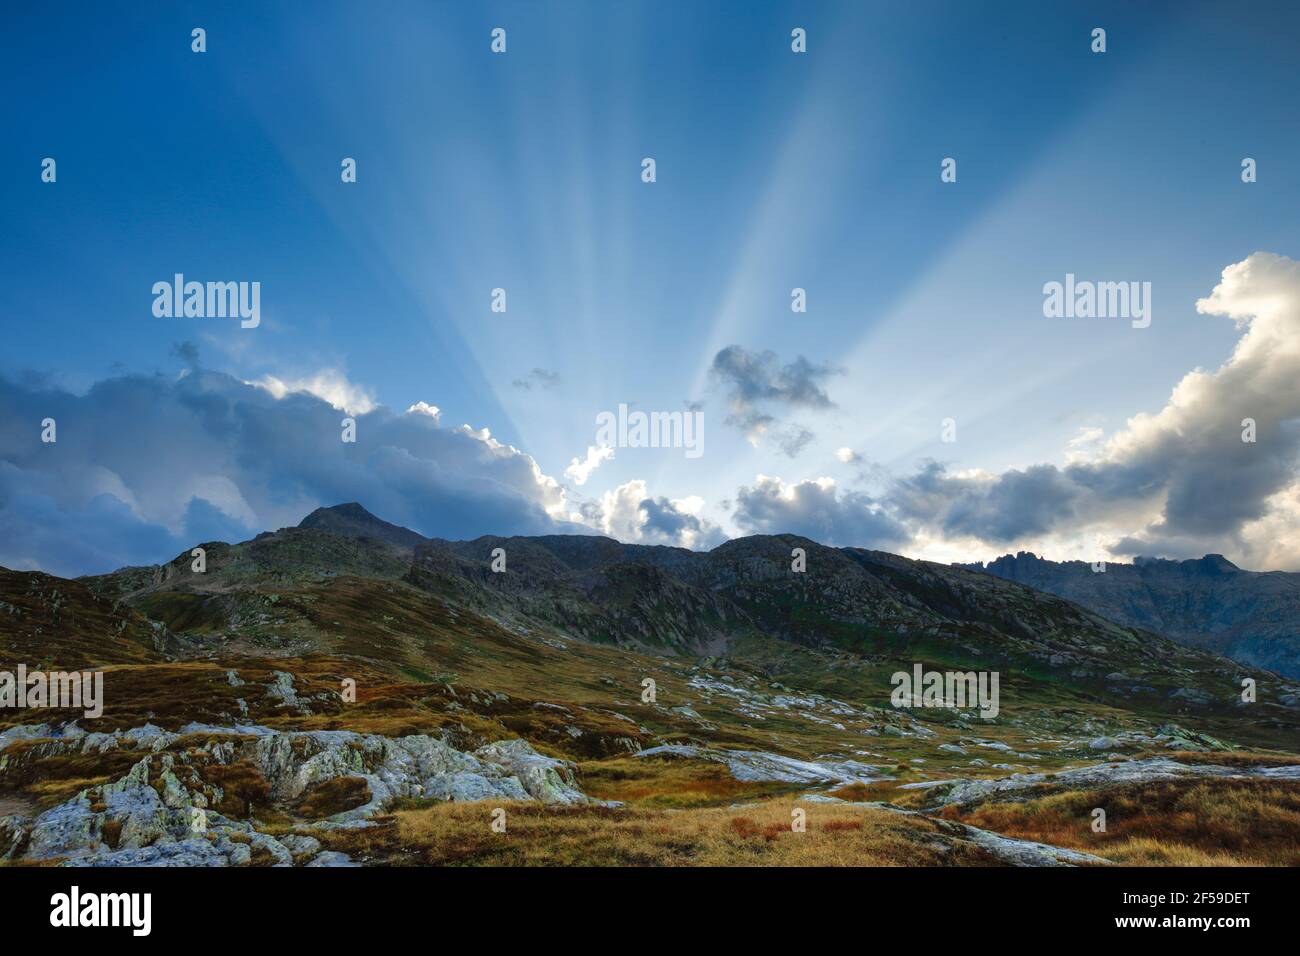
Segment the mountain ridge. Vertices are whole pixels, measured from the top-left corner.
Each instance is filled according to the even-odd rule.
[[[1130,564],[1106,562],[1103,572],[1082,561],[1056,562],[1025,551],[991,560],[955,566],[1021,583],[1083,605],[1117,623],[1149,629],[1189,646],[1221,654],[1248,665],[1263,667],[1292,678],[1300,678],[1300,573],[1277,571],[1258,572],[1241,569],[1218,553],[1195,559],[1177,560],[1141,558]]]
[[[319,589],[347,580],[344,590],[361,589],[347,615],[368,614],[375,603],[398,599],[403,615],[431,598],[450,610],[512,631],[562,642],[574,639],[653,654],[714,659],[764,639],[876,661],[899,659],[980,669],[997,668],[1067,685],[1075,692],[1121,704],[1134,695],[1174,714],[1187,707],[1231,708],[1240,679],[1250,669],[1205,649],[1186,648],[1149,630],[1118,624],[1082,605],[991,574],[864,549],[827,547],[795,535],[758,535],[729,540],[707,552],[627,544],[597,536],[482,537],[462,542],[427,538],[378,518],[356,503],[313,511],[302,525],[268,532],[239,544],[209,543],[206,571],[194,573],[188,550],[163,566],[131,568],[85,580],[91,589],[123,601],[201,647],[222,647],[235,638],[241,647],[325,652],[349,645],[344,622],[320,611]],[[1289,701],[1294,692],[1261,671],[1256,680]],[[806,571],[792,570],[795,549],[803,549]],[[504,573],[494,569],[495,550],[503,551]]]
[[[1094,574],[1086,562],[1052,562],[1025,551],[986,563],[944,565],[867,549],[827,547],[797,535],[755,535],[730,539],[708,551],[624,543],[599,535],[486,536],[460,541],[432,538],[375,516],[356,501],[312,510],[297,526],[263,533],[241,544],[208,543],[209,576],[200,579],[190,572],[188,550],[165,565],[126,569],[86,579],[119,597],[130,595],[147,604],[185,604],[188,621],[238,617],[242,587],[313,573],[323,578],[346,574],[397,580],[523,627],[542,626],[597,642],[634,645],[664,653],[719,655],[734,638],[760,633],[811,646],[888,647],[893,633],[939,633],[952,642],[978,643],[980,629],[998,632],[997,644],[1040,645],[1034,656],[1053,656],[1047,649],[1064,623],[1085,629],[1136,628],[1214,656],[1296,677],[1295,656],[1285,637],[1246,643],[1170,625],[1164,616],[1140,608],[1128,612],[1094,592],[1136,574],[1194,582],[1213,581],[1220,588],[1286,573],[1243,571],[1218,554],[1185,561],[1145,559],[1132,565],[1109,565],[1107,574]],[[977,587],[967,575],[1004,581],[1063,599],[1075,609],[1045,607],[1029,595]],[[793,548],[803,548],[812,574],[789,572]],[[491,558],[494,548],[504,548],[509,574],[493,573]],[[1148,594],[1141,599],[1154,608],[1174,599]],[[1069,571],[1073,587],[1052,578],[1060,568]]]

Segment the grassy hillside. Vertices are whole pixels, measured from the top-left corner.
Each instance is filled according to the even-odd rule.
[[[224,808],[233,828],[213,838],[226,859],[241,861],[240,826],[282,855],[298,836],[361,861],[400,863],[875,863],[884,864],[1296,862],[1300,721],[1294,684],[1108,621],[1065,601],[987,575],[780,536],[733,541],[709,554],[630,548],[599,538],[488,539],[458,544],[350,537],[318,528],[289,529],[236,545],[207,544],[207,571],[193,573],[188,552],[168,564],[70,582],[35,573],[0,572],[0,640],[15,663],[104,667],[106,706],[99,719],[77,719],[75,730],[107,735],[99,752],[89,753],[62,725],[72,714],[0,709],[0,795],[25,811],[0,828],[14,859],[42,858],[39,815],[89,796],[91,853],[152,853],[186,845],[172,823],[146,837],[134,817],[123,824],[99,790],[127,776],[170,800]],[[578,804],[519,803],[502,795],[489,805],[420,797],[436,780],[390,788],[406,772],[382,742],[434,740],[494,762],[521,740],[532,748],[524,764],[562,768],[545,793],[579,793]],[[891,675],[913,667],[1000,672],[1000,713],[990,720],[971,709],[892,707]],[[484,814],[500,804],[512,822],[504,840],[483,825]],[[286,773],[304,759],[320,779],[302,792]],[[1089,826],[1095,808],[1109,808],[1111,827],[1099,834]],[[173,784],[146,753],[186,770]],[[491,548],[506,548],[508,571],[490,571]],[[805,548],[808,571],[790,571],[791,548]],[[1258,701],[1241,701],[1241,678],[1257,681]],[[147,726],[153,748],[122,736]],[[791,830],[792,811],[803,808],[807,829]],[[342,826],[362,812],[366,827]]]

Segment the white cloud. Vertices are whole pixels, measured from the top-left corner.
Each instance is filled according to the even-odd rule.
[[[278,399],[282,399],[291,394],[304,392],[322,399],[337,409],[353,415],[364,415],[378,407],[372,393],[367,389],[352,383],[337,369],[324,369],[311,376],[284,380],[269,374],[257,381],[249,383],[265,389]]]
[[[407,408],[406,413],[424,415],[433,419],[436,423],[440,423],[441,419],[441,410],[436,406],[430,404],[423,401],[418,401]]]
[[[599,500],[586,504],[584,511],[589,524],[606,535],[628,543],[662,544],[700,550],[710,548],[726,539],[718,527],[700,516],[705,501],[696,495],[681,499],[651,497],[644,479],[634,479],[604,493]]]
[[[1159,412],[1134,414],[1122,429],[1105,441],[1092,429],[1072,440],[1065,467],[1043,464],[993,475],[961,476],[933,463],[895,485],[888,500],[915,530],[933,538],[969,538],[996,545],[1020,545],[1035,540],[1078,546],[1081,536],[1102,535],[1118,557],[1140,554],[1184,557],[1217,551],[1246,566],[1300,567],[1300,514],[1296,475],[1300,445],[1300,262],[1262,251],[1224,269],[1220,283],[1196,305],[1201,314],[1227,316],[1245,331],[1224,364],[1214,372],[1198,368],[1184,375]],[[1242,442],[1244,419],[1255,421],[1256,442]]]
[[[585,458],[573,458],[564,473],[565,477],[580,486],[586,483],[591,474],[605,461],[613,459],[615,450],[610,446],[588,446]]]
[[[860,492],[839,489],[834,479],[823,477],[788,483],[779,478],[759,474],[753,487],[743,486],[738,490],[733,519],[741,529],[755,533],[791,533],[801,535],[825,544],[882,548],[895,547],[909,538],[908,533],[871,498]]]

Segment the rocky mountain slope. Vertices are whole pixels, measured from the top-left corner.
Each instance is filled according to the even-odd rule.
[[[736,538],[708,552],[624,544],[598,536],[485,537],[459,542],[428,539],[383,521],[355,503],[314,511],[302,524],[234,545],[209,543],[205,572],[193,572],[188,551],[161,567],[129,569],[85,580],[93,591],[130,605],[194,646],[224,647],[230,643],[288,653],[339,647],[335,623],[318,619],[319,599],[297,591],[344,577],[361,590],[408,588],[518,633],[536,633],[658,654],[723,657],[745,639],[766,638],[812,648],[848,652],[863,660],[899,659],[1023,674],[1129,707],[1134,699],[1155,707],[1230,710],[1239,705],[1242,678],[1255,678],[1263,701],[1291,700],[1295,687],[1232,661],[1114,621],[1081,606],[998,576],[854,548],[829,548],[793,535]],[[404,589],[399,603],[409,606],[416,597]],[[802,570],[794,570],[794,555],[802,553]]]
[[[1287,677],[1300,678],[1300,574],[1277,571],[1257,572],[1242,570],[1218,554],[1190,560],[1139,559],[1131,564],[1106,563],[1104,572],[1094,572],[1090,563],[1046,561],[1026,551],[984,564],[960,565],[1066,598],[1120,624],[1154,631],[1189,646],[1224,655],[1241,663],[1272,670]]]
[[[352,505],[316,511],[301,524],[236,544],[205,542],[206,568],[196,572],[189,550],[166,563],[72,581],[0,569],[0,661],[105,670],[103,715],[0,708],[0,861],[102,865],[590,864],[813,863],[1082,865],[1167,862],[1300,862],[1300,780],[1300,685],[1110,620],[1076,604],[992,575],[780,535],[733,540],[708,553],[625,545],[597,536],[488,537],[462,542],[425,539]],[[890,675],[914,667],[1001,672],[1000,713],[986,718],[975,708],[896,708]],[[1116,813],[1111,836],[1093,834],[1089,815],[1096,806],[1136,807],[1157,796],[1168,807],[1201,806],[1202,826],[1170,829],[1167,845],[1138,812]],[[510,840],[493,835],[486,815],[497,808],[510,814]],[[807,831],[789,829],[793,810],[807,814]],[[1257,700],[1242,700],[1244,678],[1256,682]]]

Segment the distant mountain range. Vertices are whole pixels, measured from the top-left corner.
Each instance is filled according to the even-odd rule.
[[[1024,551],[988,562],[958,565],[1066,598],[1120,624],[1152,630],[1186,645],[1196,647],[1293,678],[1300,678],[1300,573],[1245,571],[1217,553],[1190,560],[1138,559],[1132,564],[1105,563],[1103,571],[1094,571],[1088,562],[1053,562]]]
[[[1296,864],[1295,796],[1300,783],[1300,683],[1107,617],[1071,600],[990,573],[776,534],[733,539],[708,552],[625,544],[600,536],[483,537],[464,542],[425,538],[350,503],[316,510],[299,524],[237,543],[197,542],[167,562],[75,579],[0,568],[0,659],[39,672],[105,668],[103,711],[0,705],[0,861],[129,865],[669,864],[717,859],[730,865],[856,860],[927,865],[1197,861]],[[1166,568],[1194,582],[1150,600],[1176,607],[1214,582],[1224,590],[1206,605],[1218,609],[1260,578],[1210,559]],[[988,682],[994,707],[894,698],[897,677],[921,673]],[[487,839],[476,802],[511,800],[512,840]],[[790,801],[807,797],[808,831],[790,840]],[[1095,807],[1113,807],[1110,833],[1095,834],[1086,815]],[[191,808],[208,807],[207,839],[193,838]],[[388,813],[396,808],[428,823],[407,828]],[[817,838],[823,857],[802,855]]]
[[[237,544],[206,543],[206,571],[194,573],[188,550],[166,565],[132,568],[84,579],[94,592],[125,601],[180,639],[215,648],[230,644],[306,653],[335,649],[339,617],[323,621],[318,605],[284,597],[296,589],[338,580],[400,602],[404,610],[431,596],[447,607],[522,634],[583,641],[655,654],[719,658],[734,654],[748,639],[773,640],[880,661],[899,658],[974,667],[996,667],[1061,683],[1080,693],[1127,703],[1137,693],[1158,707],[1208,706],[1231,699],[1245,670],[1210,647],[1189,648],[1134,625],[996,575],[856,548],[830,548],[796,535],[759,535],[731,540],[708,552],[628,544],[597,536],[481,537],[467,542],[430,539],[376,517],[356,502],[314,510],[299,524]],[[357,597],[357,608],[339,612],[355,620],[379,599]],[[796,550],[803,552],[806,571],[791,570]],[[494,553],[504,556],[505,573],[493,569]],[[266,603],[271,589],[281,592],[274,607]]]

